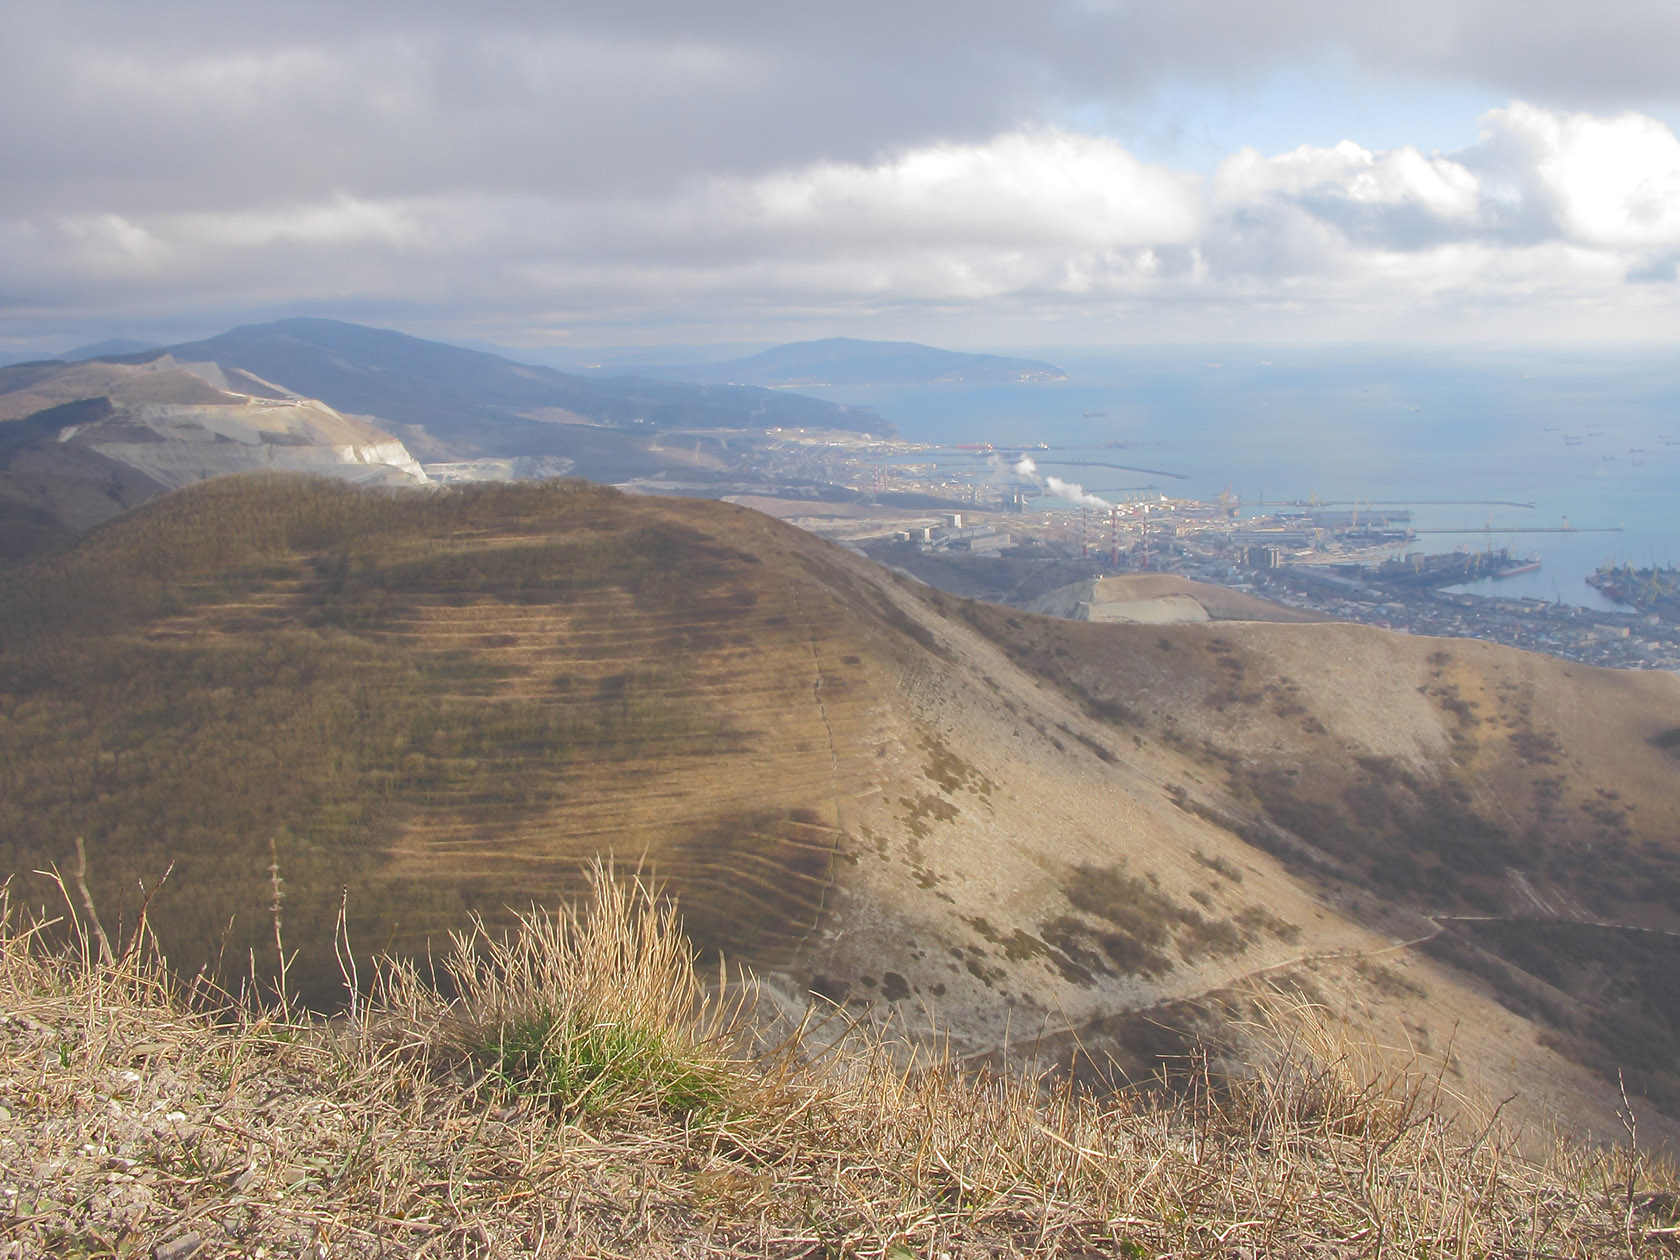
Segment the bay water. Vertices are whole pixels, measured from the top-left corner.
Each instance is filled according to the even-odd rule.
[[[1066,380],[985,385],[961,383],[802,389],[805,393],[872,407],[907,440],[946,445],[990,443],[1002,450],[1028,449],[1041,469],[1103,495],[1152,485],[1170,497],[1211,499],[1228,490],[1242,501],[1244,517],[1261,513],[1260,502],[1315,499],[1339,505],[1406,502],[1421,533],[1409,550],[1505,547],[1518,556],[1540,555],[1539,571],[1464,589],[1612,608],[1584,579],[1602,563],[1648,566],[1680,562],[1680,354],[1653,349],[1457,351],[1154,346],[1033,354],[1065,368]],[[948,458],[972,466],[976,457],[953,452]]]

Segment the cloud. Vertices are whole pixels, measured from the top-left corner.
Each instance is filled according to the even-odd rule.
[[[157,293],[221,276],[227,286],[302,299],[314,292],[342,293],[359,277],[400,297],[468,302],[500,292],[522,305],[556,295],[564,305],[639,305],[703,300],[973,302],[1033,291],[1078,294],[1114,284],[1116,277],[1163,275],[1198,233],[1203,199],[1197,178],[1143,164],[1110,139],[1039,128],[971,145],[941,144],[899,153],[873,164],[821,162],[753,178],[700,178],[664,197],[512,196],[480,191],[409,199],[336,194],[314,201],[280,200],[247,208],[110,216],[44,215],[14,223],[12,261],[40,285],[138,281],[139,242]]]
[[[301,309],[515,343],[575,325],[675,340],[776,340],[835,332],[968,342],[1109,340],[1117,336],[1385,335],[1400,323],[1437,331],[1470,313],[1512,314],[1567,336],[1589,308],[1603,328],[1637,323],[1672,304],[1680,237],[1680,140],[1642,101],[1680,102],[1671,54],[1680,42],[1680,6],[1667,0],[1604,0],[1588,17],[1570,0],[1422,0],[1407,9],[1288,0],[1264,6],[1215,0],[1149,5],[1103,0],[934,0],[918,5],[781,6],[485,0],[467,13],[440,0],[230,5],[184,0],[145,6],[66,0],[19,9],[0,48],[0,148],[9,194],[0,210],[0,336],[100,320],[80,341],[170,318],[210,331],[230,318]],[[1266,82],[1317,56],[1393,81],[1507,87],[1477,143],[1456,154],[1342,144],[1233,152],[1208,175],[1142,159],[1110,126],[1165,92]]]
[[[1034,243],[1101,249],[1146,243],[1185,242],[1194,238],[1201,212],[1193,179],[1142,163],[1112,140],[1047,129],[998,136],[984,144],[943,144],[912,150],[871,166],[827,163],[752,183],[720,187],[713,196],[750,207],[748,224],[780,230],[815,231],[849,242],[878,240],[889,233],[908,244],[931,245],[955,239],[1015,248]]]
[[[1415,250],[1459,239],[1474,222],[1481,202],[1479,177],[1459,162],[1443,157],[1426,157],[1410,146],[1380,154],[1346,140],[1331,148],[1305,146],[1271,158],[1246,147],[1220,165],[1213,180],[1212,205],[1217,227],[1207,243],[1214,264],[1242,274],[1314,274],[1338,267],[1349,249]]]
[[[1583,245],[1615,249],[1680,247],[1680,141],[1664,123],[1634,112],[1610,117],[1562,113],[1519,102],[1488,114],[1484,161],[1505,173],[1512,186],[1506,195],[1531,202],[1546,212],[1556,233]]]
[[[1350,142],[1268,156],[1246,148],[1222,163],[1213,180],[1207,227],[1197,245],[1215,281],[1286,299],[1352,304],[1462,301],[1494,306],[1541,298],[1609,300],[1630,280],[1667,279],[1680,244],[1680,141],[1662,121],[1632,112],[1609,117],[1555,111],[1516,101],[1483,117],[1480,142],[1459,154],[1426,156],[1411,147],[1376,153]]]
[[[1463,219],[1474,211],[1479,200],[1479,182],[1475,174],[1460,163],[1444,158],[1427,158],[1410,146],[1378,155],[1346,140],[1331,148],[1305,146],[1269,159],[1250,147],[1242,150],[1220,166],[1215,183],[1215,199],[1226,204],[1241,204],[1272,195],[1372,207],[1412,207],[1441,219]]]
[[[279,245],[335,246],[345,245],[410,247],[423,246],[435,237],[435,226],[426,224],[415,208],[396,203],[383,203],[342,195],[321,203],[257,208],[226,213],[194,213],[172,217],[175,234],[182,242],[193,241],[214,249],[252,250]]]
[[[663,195],[701,177],[755,177],[825,161],[871,165],[888,153],[974,143],[1093,111],[1126,111],[1167,90],[1244,89],[1326,57],[1348,65],[1352,78],[1475,87],[1494,99],[1525,98],[1598,113],[1679,101],[1680,4],[1655,0],[1416,0],[1407,6],[1351,5],[1323,0],[1181,0],[1169,5],[1097,0],[942,0],[770,6],[758,0],[551,3],[544,0],[490,0],[467,7],[430,0],[263,2],[61,0],[12,7],[0,51],[0,153],[6,158],[8,200],[18,213],[234,208],[261,186],[282,186],[292,198],[433,196],[466,190],[514,195]]]

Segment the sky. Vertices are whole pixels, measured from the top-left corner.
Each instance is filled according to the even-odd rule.
[[[1680,326],[1680,0],[1412,0],[1404,5],[1302,0],[852,0],[845,5],[762,0],[359,0],[152,0],[9,0],[0,52],[0,350],[60,349],[111,336],[170,341],[282,315],[321,314],[447,339],[532,348],[777,342],[832,335],[911,339],[960,348],[1106,345],[1154,341],[1426,344],[1669,344]]]

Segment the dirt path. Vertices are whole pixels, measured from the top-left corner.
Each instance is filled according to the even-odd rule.
[[[1045,1029],[1026,1043],[1035,1048],[1049,1041],[1066,1038],[1079,1042],[1081,1034],[1102,1020],[1120,1017],[1140,1016],[1181,1003],[1190,1002],[1252,982],[1271,973],[1317,962],[1369,959],[1413,949],[1439,937],[1450,923],[1508,922],[1541,924],[1550,923],[1631,932],[1680,939],[1680,931],[1593,920],[1571,920],[1539,915],[1470,915],[1422,914],[1434,927],[1423,935],[1366,949],[1338,949],[1307,952],[1240,972],[1217,983],[1160,995],[1149,1003],[1076,1024],[1070,1022],[1057,1029]],[[963,1061],[982,1059],[996,1051],[982,1048],[958,1057]]]

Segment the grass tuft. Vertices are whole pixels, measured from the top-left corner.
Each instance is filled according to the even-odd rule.
[[[595,867],[588,902],[559,914],[528,913],[506,937],[479,930],[457,937],[432,981],[405,964],[382,963],[371,991],[335,1018],[234,1001],[173,977],[142,937],[102,950],[86,921],[47,934],[0,903],[0,1255],[795,1257],[1146,1256],[1658,1256],[1680,1241],[1680,1182],[1671,1166],[1633,1143],[1612,1150],[1565,1144],[1538,1158],[1497,1121],[1444,1094],[1436,1078],[1356,1043],[1317,1007],[1278,995],[1260,1005],[1252,1073],[1175,1093],[1098,1093],[1069,1081],[1004,1070],[965,1070],[949,1057],[857,1027],[841,1037],[794,1035],[765,1052],[770,1024],[753,1018],[753,988],[704,980],[671,905],[638,880]]]
[[[742,1005],[723,983],[709,993],[673,903],[662,900],[640,876],[619,881],[610,865],[598,861],[590,868],[588,904],[549,915],[533,909],[510,932],[494,938],[477,919],[471,932],[455,934],[444,967],[446,987],[458,995],[445,1016],[444,1043],[459,1048],[493,1087],[508,1095],[535,1098],[563,1113],[651,1108],[686,1115],[719,1107],[726,1101],[727,1066],[739,1047]]]

